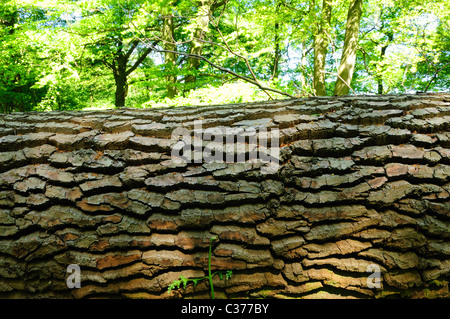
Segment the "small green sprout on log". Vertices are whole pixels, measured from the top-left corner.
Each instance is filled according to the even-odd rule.
[[[180,275],[179,279],[174,281],[169,285],[168,290],[169,294],[171,290],[180,288],[182,284],[184,290],[189,282],[193,282],[195,287],[200,281],[204,280],[208,280],[209,282],[211,293],[211,298],[215,300],[215,296],[213,282],[212,280],[215,275],[218,275],[221,280],[223,280],[224,275],[222,271],[217,271],[213,273],[211,271],[211,266],[212,246],[213,242],[218,238],[214,236],[210,238],[210,241],[208,259],[208,276],[197,278],[185,278],[184,276]],[[232,275],[232,270],[228,270],[225,274],[225,280],[229,280]]]

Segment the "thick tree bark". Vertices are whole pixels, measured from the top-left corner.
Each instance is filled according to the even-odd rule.
[[[311,98],[169,109],[121,109],[96,112],[82,111],[0,114],[0,298],[158,298],[209,297],[209,288],[204,282],[167,292],[167,287],[182,275],[186,278],[204,277],[211,259],[212,271],[233,271],[230,282],[214,278],[215,292],[223,297],[314,298],[449,297],[449,203],[450,154],[448,110],[450,94],[434,94]],[[279,165],[269,172],[260,155],[279,144]],[[180,143],[201,156],[199,161],[176,161],[178,153],[173,151]],[[68,289],[69,276],[68,265],[79,265],[81,280],[80,288]],[[208,148],[215,150],[216,161],[207,162]],[[219,238],[207,258],[211,236]],[[258,158],[250,159],[249,153],[258,150]],[[279,129],[279,140],[270,134]],[[376,290],[368,282],[379,285]],[[371,280],[378,273],[379,281]]]
[[[322,13],[320,27],[317,34],[314,38],[314,85],[315,95],[320,96],[326,96],[325,80],[325,76],[326,56],[330,37],[331,27],[330,23],[331,19],[332,0],[323,0]]]
[[[349,92],[355,66],[360,23],[362,11],[363,0],[353,0],[349,8],[348,12],[345,36],[343,51],[341,56],[340,65],[334,91],[334,95],[347,95]]]

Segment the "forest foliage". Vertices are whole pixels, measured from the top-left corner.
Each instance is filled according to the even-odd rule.
[[[0,112],[93,109],[121,107],[149,107],[212,104],[322,95],[410,93],[420,91],[447,91],[450,87],[450,0],[123,0],[3,0],[0,4]]]

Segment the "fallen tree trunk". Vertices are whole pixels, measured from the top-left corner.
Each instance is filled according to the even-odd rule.
[[[86,298],[93,297],[168,298],[186,296],[208,296],[209,289],[206,282],[166,292],[170,283],[181,275],[187,278],[206,276],[210,236],[218,236],[211,259],[212,269],[233,270],[233,276],[227,281],[214,277],[216,297],[281,297],[370,298],[394,295],[405,297],[449,297],[448,286],[450,266],[449,142],[450,94],[407,95],[322,97],[242,104],[170,109],[125,109],[91,112],[16,113],[0,116],[0,297],[31,297]],[[263,170],[269,164],[259,159],[239,161],[239,148],[225,151],[235,159],[208,163],[194,156],[189,163],[174,156],[174,146],[183,141],[177,134],[188,131],[195,144],[197,134],[225,132],[229,134],[277,129],[279,133],[255,144],[248,139],[241,143],[241,152],[250,155],[253,146],[260,150],[265,141],[268,149],[278,146],[275,169]],[[67,267],[75,264],[80,268],[81,288],[68,285],[70,274]],[[201,130],[193,129],[200,118]]]

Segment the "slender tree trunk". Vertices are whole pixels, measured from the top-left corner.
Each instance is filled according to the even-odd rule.
[[[194,22],[196,28],[194,33],[194,37],[190,51],[190,54],[197,55],[202,55],[203,43],[201,40],[204,40],[206,31],[208,27],[211,6],[213,1],[211,0],[200,0],[199,4],[197,16]],[[189,57],[188,60],[188,71],[194,72],[198,70],[200,66],[200,61],[201,60]],[[186,84],[195,82],[197,77],[193,74],[188,74],[185,78],[185,82]]]
[[[277,79],[279,75],[279,64],[280,54],[281,56],[279,41],[280,43],[279,28],[279,24],[280,23],[276,22],[274,28],[275,26],[275,34],[274,41],[275,45],[274,50],[275,51],[274,56],[272,71],[273,71],[271,79]]]
[[[323,0],[322,17],[320,27],[318,33],[314,38],[314,84],[315,94],[318,96],[326,96],[325,79],[325,74],[326,56],[330,37],[331,27],[331,0]]]
[[[306,41],[302,43],[301,55],[300,64],[301,68],[299,76],[300,76],[301,92],[301,96],[306,96],[310,93],[306,93],[308,89],[308,79],[310,75],[310,74],[307,70],[308,61],[307,59],[309,52],[314,48],[312,47],[308,48],[307,43]]]
[[[380,63],[383,63],[383,60],[385,56],[386,51],[390,42],[392,42],[393,38],[393,34],[392,33],[388,33],[387,35],[388,39],[388,43],[384,45],[381,49],[380,56]],[[383,77],[384,76],[380,75],[377,77],[378,93],[379,94],[383,94],[384,89],[383,86]],[[384,69],[383,66],[382,64],[382,69]]]
[[[175,84],[177,80],[174,70],[176,66],[176,62],[177,58],[175,53],[169,52],[165,52],[165,58],[166,70],[168,73],[166,76],[168,97],[172,98],[176,96],[177,92]],[[176,46],[174,36],[174,24],[173,15],[169,15],[169,11],[165,10],[167,12],[164,12],[166,16],[164,20],[163,38],[164,42],[164,49],[170,51],[176,51]]]
[[[340,65],[334,91],[334,95],[347,95],[349,92],[355,66],[358,40],[360,23],[362,12],[362,8],[363,0],[353,0],[349,8],[348,12],[346,30],[345,35],[344,46],[341,58]]]
[[[270,79],[270,80],[277,79],[279,75],[279,61],[281,56],[280,43],[280,36],[279,32],[280,26],[280,22],[276,21],[274,25],[274,34],[275,32],[274,41],[274,56],[272,68],[272,75]],[[280,3],[278,2],[275,10],[275,14],[278,20],[278,16],[280,5]]]
[[[306,48],[305,50],[306,45],[304,41],[302,44],[302,45],[300,65],[301,65],[300,78],[301,87],[302,91],[306,88],[306,77],[305,73],[306,73],[304,70],[307,62],[306,57]]]
[[[128,92],[127,73],[126,69],[127,67],[127,60],[125,56],[121,55],[115,60],[117,65],[115,69],[114,76],[116,88],[115,95],[115,107],[124,107],[126,98]]]
[[[378,94],[383,94],[383,84],[382,75],[379,75],[377,78]],[[388,46],[389,45],[386,45],[381,48],[381,53],[380,55],[381,59],[380,60],[382,64],[382,59],[384,58],[386,50]]]
[[[0,25],[4,25],[2,26],[9,29],[7,34],[12,35],[16,32],[14,27],[17,23],[18,21],[19,13],[17,9],[14,9],[14,11],[7,13],[5,12],[3,17],[1,18],[0,19]],[[20,106],[20,105],[15,103],[14,98],[14,94],[13,96],[6,99],[5,103],[0,104],[0,105],[4,105],[4,113],[10,113],[15,109],[21,111]],[[14,86],[13,91],[14,93],[19,88]],[[20,73],[17,73],[15,77],[20,77]],[[5,75],[1,74],[2,78]],[[9,81],[5,81],[5,85],[7,82]]]

